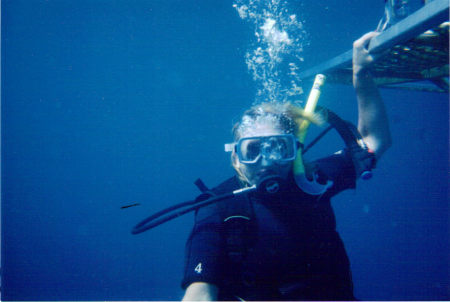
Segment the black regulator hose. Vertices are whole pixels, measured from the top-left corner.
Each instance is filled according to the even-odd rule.
[[[133,234],[138,234],[146,231],[168,221],[205,206],[227,199],[233,198],[239,195],[257,191],[264,194],[272,194],[277,193],[281,190],[283,182],[280,177],[270,175],[260,180],[258,184],[253,186],[240,189],[219,196],[215,196],[205,200],[194,200],[181,203],[162,210],[154,214],[143,220],[134,227],[131,232]],[[178,209],[182,209],[174,213],[172,213]]]
[[[235,196],[233,192],[204,200],[196,201],[198,200],[189,201],[178,204],[165,209],[158,212],[150,216],[139,223],[132,229],[132,234],[138,234],[148,230],[168,221],[200,208],[219,201],[230,198],[232,198]],[[181,210],[170,215],[164,216],[178,209],[183,208],[188,206],[192,206],[191,207]]]

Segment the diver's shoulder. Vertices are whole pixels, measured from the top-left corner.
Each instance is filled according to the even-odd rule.
[[[203,207],[199,208],[196,212],[196,222],[197,226],[203,225],[204,226],[208,226],[210,229],[212,225],[220,226],[226,209],[223,205],[225,204],[218,202],[220,203],[213,203]],[[233,191],[239,188],[239,181],[235,175],[225,180],[216,186],[209,190],[206,196],[212,197],[222,195]],[[230,205],[229,203],[226,205]]]

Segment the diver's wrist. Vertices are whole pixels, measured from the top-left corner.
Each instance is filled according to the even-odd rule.
[[[365,78],[366,77],[370,77],[371,75],[370,68],[367,66],[356,65],[353,69],[353,77],[361,77]]]
[[[353,70],[353,84],[357,89],[357,86],[364,85],[364,83],[371,82],[372,80],[372,75],[370,70],[368,67],[364,67],[360,66],[359,67],[355,67]]]

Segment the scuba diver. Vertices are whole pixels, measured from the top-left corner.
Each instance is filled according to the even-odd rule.
[[[336,223],[330,200],[335,195],[344,190],[355,187],[357,178],[363,178],[390,146],[391,140],[387,116],[381,97],[370,73],[370,65],[373,60],[367,49],[370,41],[377,33],[369,32],[353,43],[353,84],[356,92],[358,108],[358,138],[351,140],[364,147],[348,147],[330,156],[304,165],[301,158],[303,146],[301,123],[320,122],[316,116],[289,103],[279,104],[269,103],[253,106],[233,128],[234,142],[225,146],[226,150],[231,152],[231,161],[237,175],[210,190],[202,183],[197,184],[203,192],[197,199],[203,200],[232,191],[236,192],[265,183],[267,192],[275,191],[275,195],[257,191],[196,209],[195,225],[187,242],[184,276],[182,286],[185,290],[184,300],[355,300],[349,260],[342,241],[336,230]],[[356,164],[363,161],[362,168]]]
[[[382,18],[379,23],[376,31],[380,32],[385,30],[399,21],[403,19],[422,7],[424,5],[432,1],[433,0],[385,0],[385,9],[384,14]]]

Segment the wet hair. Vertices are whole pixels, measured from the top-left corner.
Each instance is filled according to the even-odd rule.
[[[240,121],[233,126],[232,133],[235,141],[239,140],[242,136],[244,132],[258,124],[263,123],[271,123],[276,128],[287,134],[292,134],[297,135],[298,128],[301,122],[306,119],[314,123],[320,123],[320,119],[315,115],[306,115],[300,107],[296,106],[289,102],[283,103],[264,103],[252,106],[249,110],[245,111]]]

